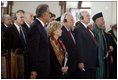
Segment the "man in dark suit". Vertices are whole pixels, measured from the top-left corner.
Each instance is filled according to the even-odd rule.
[[[75,71],[76,73],[77,63],[77,54],[76,43],[74,37],[72,33],[72,29],[74,26],[74,19],[71,13],[65,13],[63,16],[63,18],[61,22],[63,22],[64,23],[62,29],[62,34],[61,39],[65,46],[67,50],[68,54],[68,60],[67,65],[69,68],[69,70],[67,74],[68,74],[68,78],[76,78],[76,74]]]
[[[21,26],[24,22],[24,11],[22,10],[18,10],[15,14],[15,18],[14,16],[15,20],[14,24],[7,28],[6,29],[4,33],[5,41],[5,49],[9,51],[10,53],[12,49],[14,51],[18,48],[19,48],[23,50],[27,49],[26,48],[27,37],[26,30]],[[22,36],[21,34],[22,31]]]
[[[33,22],[34,18],[34,17],[33,13],[27,12],[28,13],[25,12],[24,24],[22,26],[26,29],[27,33],[29,29],[32,22]]]
[[[50,20],[49,11],[50,13],[49,8],[50,7],[46,4],[42,4],[38,6],[36,10],[36,18],[32,24],[31,25],[30,30],[29,28],[28,39],[29,37],[28,46],[28,54],[27,52],[28,56],[27,54],[28,58],[28,62],[29,74],[28,78],[47,78],[49,74],[50,70],[50,66],[49,53],[49,44],[46,30],[45,29],[45,24]]]
[[[3,35],[4,35],[4,33],[5,29],[11,25],[11,19],[10,15],[6,14],[5,15],[4,14],[2,18],[1,29],[1,50],[4,50],[5,48],[4,39],[5,39]]]
[[[7,14],[5,14],[4,16],[3,14],[1,26],[1,31],[5,31],[3,30],[11,25],[11,16]]]
[[[98,50],[98,45],[95,39],[95,35],[93,33],[90,29],[87,29],[87,25],[90,21],[90,14],[86,11],[81,11],[79,14],[79,18],[80,22],[78,26],[77,25],[75,29],[74,29],[76,44],[77,44],[78,56],[78,66],[79,72],[78,70],[79,74],[79,78],[86,78],[88,79],[95,78],[95,70],[97,66],[98,53],[97,48]]]
[[[113,61],[110,65],[110,68],[109,73],[110,71],[109,75],[110,73],[109,78],[112,79],[116,79],[117,77],[117,24],[115,24],[111,26],[111,30],[109,31],[108,32],[108,36],[110,44],[113,48],[113,52],[110,53],[110,57],[111,56]]]

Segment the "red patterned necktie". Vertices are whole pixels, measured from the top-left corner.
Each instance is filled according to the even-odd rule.
[[[90,34],[93,39],[95,44],[97,45],[95,46],[98,46],[98,42],[97,41],[94,34],[88,26],[87,28]],[[91,31],[91,32],[90,33],[90,31]],[[92,35],[92,33],[93,33],[93,34]]]
[[[75,45],[76,43],[74,37],[70,29],[68,32],[70,36],[74,43]]]

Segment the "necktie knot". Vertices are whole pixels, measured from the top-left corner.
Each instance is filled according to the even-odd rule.
[[[67,31],[70,33],[71,33],[71,30]]]
[[[91,30],[88,26],[86,27],[88,28],[86,29]]]

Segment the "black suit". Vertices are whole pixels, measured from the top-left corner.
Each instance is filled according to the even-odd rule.
[[[7,27],[2,23],[1,24],[1,50],[4,50],[5,48],[5,44],[4,39],[5,39],[3,35],[4,35],[4,32]]]
[[[76,26],[75,30],[74,28],[75,37],[77,45],[78,55],[78,63],[84,63],[85,68],[85,72],[80,71],[80,74],[78,75],[81,75],[80,78],[94,78],[92,75],[95,73],[92,73],[92,69],[96,69],[97,65],[98,55],[97,47],[98,48],[93,39],[91,33],[90,35],[89,29],[88,31],[82,23],[81,22],[79,26]]]
[[[6,27],[2,22],[1,25],[1,31],[4,32],[4,31],[6,28]]]
[[[5,50],[8,50],[10,52],[11,50],[15,51],[18,47],[19,48],[23,50],[27,49],[26,48],[27,43],[23,43],[21,39],[20,35],[15,25],[14,24],[9,27],[7,27],[4,33],[5,41]],[[23,27],[22,29],[23,31],[25,36],[26,42],[27,42],[27,34],[25,29]]]
[[[26,23],[25,23],[22,25],[26,30],[27,33],[29,29]]]
[[[109,45],[113,46],[113,52],[109,53],[111,54],[109,55],[113,57],[113,62],[114,63],[110,64],[110,76],[109,74],[110,79],[116,79],[117,77],[117,39],[114,34],[112,30],[111,29],[108,33],[108,35]]]
[[[68,57],[68,65],[67,65],[69,68],[68,74],[69,78],[75,78],[76,74],[75,71],[76,73],[77,61],[77,52],[76,45],[73,40],[66,28],[63,26],[62,29],[62,36],[60,37],[65,46],[69,56]]]
[[[29,30],[28,37],[29,38],[28,45],[28,54],[27,52],[28,56],[27,54],[28,58],[28,63],[29,67],[28,65],[29,71],[29,78],[30,76],[31,71],[36,71],[37,73],[37,78],[47,78],[49,74],[50,70],[50,66],[49,53],[49,45],[48,38],[46,32],[44,28],[40,22],[39,20],[35,19],[33,23],[32,22],[31,26]]]

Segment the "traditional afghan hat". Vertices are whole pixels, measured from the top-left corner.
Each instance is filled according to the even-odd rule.
[[[102,12],[95,14],[92,18],[94,22],[95,22],[97,18],[102,17],[103,17]]]

